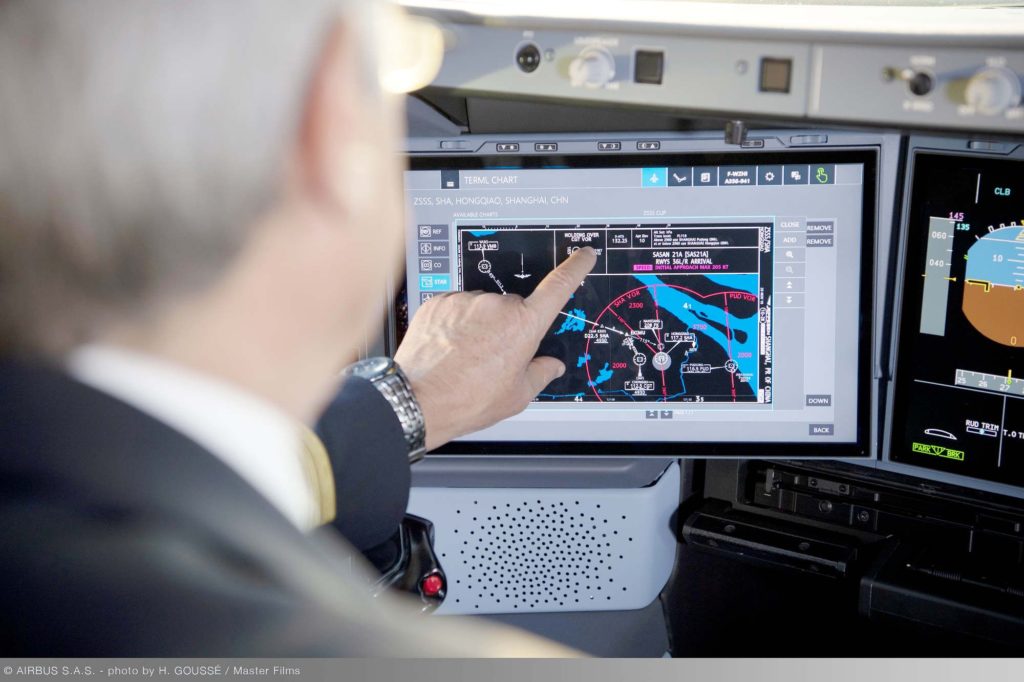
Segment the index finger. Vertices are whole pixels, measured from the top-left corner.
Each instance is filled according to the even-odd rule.
[[[546,276],[538,285],[532,294],[525,300],[525,304],[549,325],[571,296],[595,266],[597,259],[595,250],[589,246],[577,250],[565,261]]]

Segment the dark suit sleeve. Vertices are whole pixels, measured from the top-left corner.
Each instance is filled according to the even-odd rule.
[[[411,477],[407,445],[398,419],[390,405],[366,379],[350,378],[345,382],[316,425],[316,432],[323,442],[331,460],[336,487],[337,517],[333,524],[357,549],[366,550],[381,544],[394,535],[405,513],[409,496]]]

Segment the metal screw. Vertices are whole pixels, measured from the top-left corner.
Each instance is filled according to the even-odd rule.
[[[866,523],[870,521],[871,515],[867,510],[862,510],[857,513],[857,520],[862,523]]]
[[[819,510],[823,513],[830,513],[833,507],[832,503],[828,500],[821,500],[818,506]]]
[[[735,525],[731,524],[727,524],[723,529],[725,533],[730,534],[734,533],[736,529]]]
[[[798,546],[799,551],[806,551],[810,549],[810,543],[805,541],[801,542]]]

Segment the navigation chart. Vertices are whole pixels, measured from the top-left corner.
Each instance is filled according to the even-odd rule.
[[[542,343],[540,351],[566,361],[567,373],[547,387],[537,399],[541,401],[608,402],[772,402],[772,222],[746,223],[479,225],[458,226],[460,288],[528,296],[543,277],[576,249],[591,245],[599,256],[594,270],[565,306]]]

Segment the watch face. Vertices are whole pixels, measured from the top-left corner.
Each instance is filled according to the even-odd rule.
[[[349,373],[356,376],[368,379],[383,375],[390,367],[392,363],[391,359],[386,357],[375,357],[358,361],[349,367]]]

